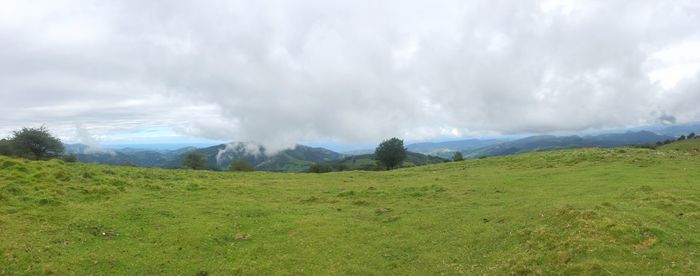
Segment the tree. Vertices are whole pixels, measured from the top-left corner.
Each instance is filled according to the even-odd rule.
[[[326,173],[331,172],[334,170],[333,169],[329,164],[321,163],[316,163],[312,165],[309,168],[308,172],[313,173]]]
[[[685,135],[681,135],[678,139],[678,141],[686,140],[686,136]]]
[[[42,126],[38,128],[23,128],[18,131],[14,131],[12,136],[10,139],[13,153],[21,157],[32,159],[46,159],[60,156],[64,150],[64,144],[57,138],[53,137],[45,126]]]
[[[232,162],[229,169],[231,171],[243,172],[247,172],[254,171],[254,169],[252,165],[243,160],[237,160],[233,162]]]
[[[697,135],[693,132],[692,132],[686,137],[689,139],[694,139],[696,136]]]
[[[13,149],[11,141],[7,139],[1,139],[0,142],[0,155],[10,156],[13,155]]]
[[[396,138],[392,138],[382,142],[375,150],[375,158],[379,163],[385,167],[390,170],[399,167],[402,163],[407,157],[407,151],[404,147],[403,140]]]
[[[192,169],[198,170],[202,170],[207,168],[208,164],[206,157],[206,156],[196,151],[189,151],[185,156],[182,162],[183,166]]]
[[[459,151],[455,153],[453,157],[453,161],[462,161],[464,160],[463,158],[463,154]]]
[[[63,155],[61,159],[65,162],[72,163],[74,163],[78,161],[77,158],[74,154],[69,154],[67,155]]]

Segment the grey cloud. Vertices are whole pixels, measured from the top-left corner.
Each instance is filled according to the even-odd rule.
[[[698,120],[699,84],[688,79],[669,91],[650,80],[648,75],[658,64],[651,57],[656,52],[681,42],[699,40],[700,8],[694,1],[589,1],[560,6],[551,1],[318,1],[68,1],[38,10],[19,1],[8,1],[12,16],[0,12],[0,95],[4,100],[0,105],[9,115],[0,119],[0,132],[28,123],[47,123],[66,133],[79,122],[94,133],[108,133],[117,129],[159,126],[169,126],[184,134],[220,140],[255,141],[272,149],[287,147],[300,141],[329,140],[354,143],[374,142],[393,135],[416,140],[438,137],[493,133],[509,134],[580,130],[654,123],[661,114],[673,114],[681,121]]]

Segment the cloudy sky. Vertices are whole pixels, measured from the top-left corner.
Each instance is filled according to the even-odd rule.
[[[576,131],[700,120],[700,0],[618,1],[496,1],[318,0],[212,1],[66,1],[0,0],[0,137],[19,127],[45,125],[66,141],[95,141],[106,143],[225,141],[254,141],[274,147],[300,143],[364,144],[395,136],[414,141],[488,135]]]

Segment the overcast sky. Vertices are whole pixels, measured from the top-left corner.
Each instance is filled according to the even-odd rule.
[[[645,1],[492,1],[379,1],[375,0],[261,1],[64,1],[0,0],[0,137],[19,127],[45,125],[66,141],[128,142],[217,140],[253,141],[276,147],[302,142],[371,143],[394,135],[414,141],[468,136],[575,131],[700,120],[700,0]]]

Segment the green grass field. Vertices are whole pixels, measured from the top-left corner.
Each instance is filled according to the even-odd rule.
[[[659,147],[660,150],[673,150],[685,152],[698,153],[700,152],[700,138],[695,138],[697,139],[690,139],[679,141],[678,141]]]
[[[45,161],[33,162],[0,157],[0,274],[182,274],[186,275],[277,274],[360,274],[364,275],[507,274],[639,274],[697,274],[700,268],[700,156],[689,151],[626,149],[582,149],[534,153],[424,166],[385,172],[344,172],[324,174],[243,173],[150,169]]]

